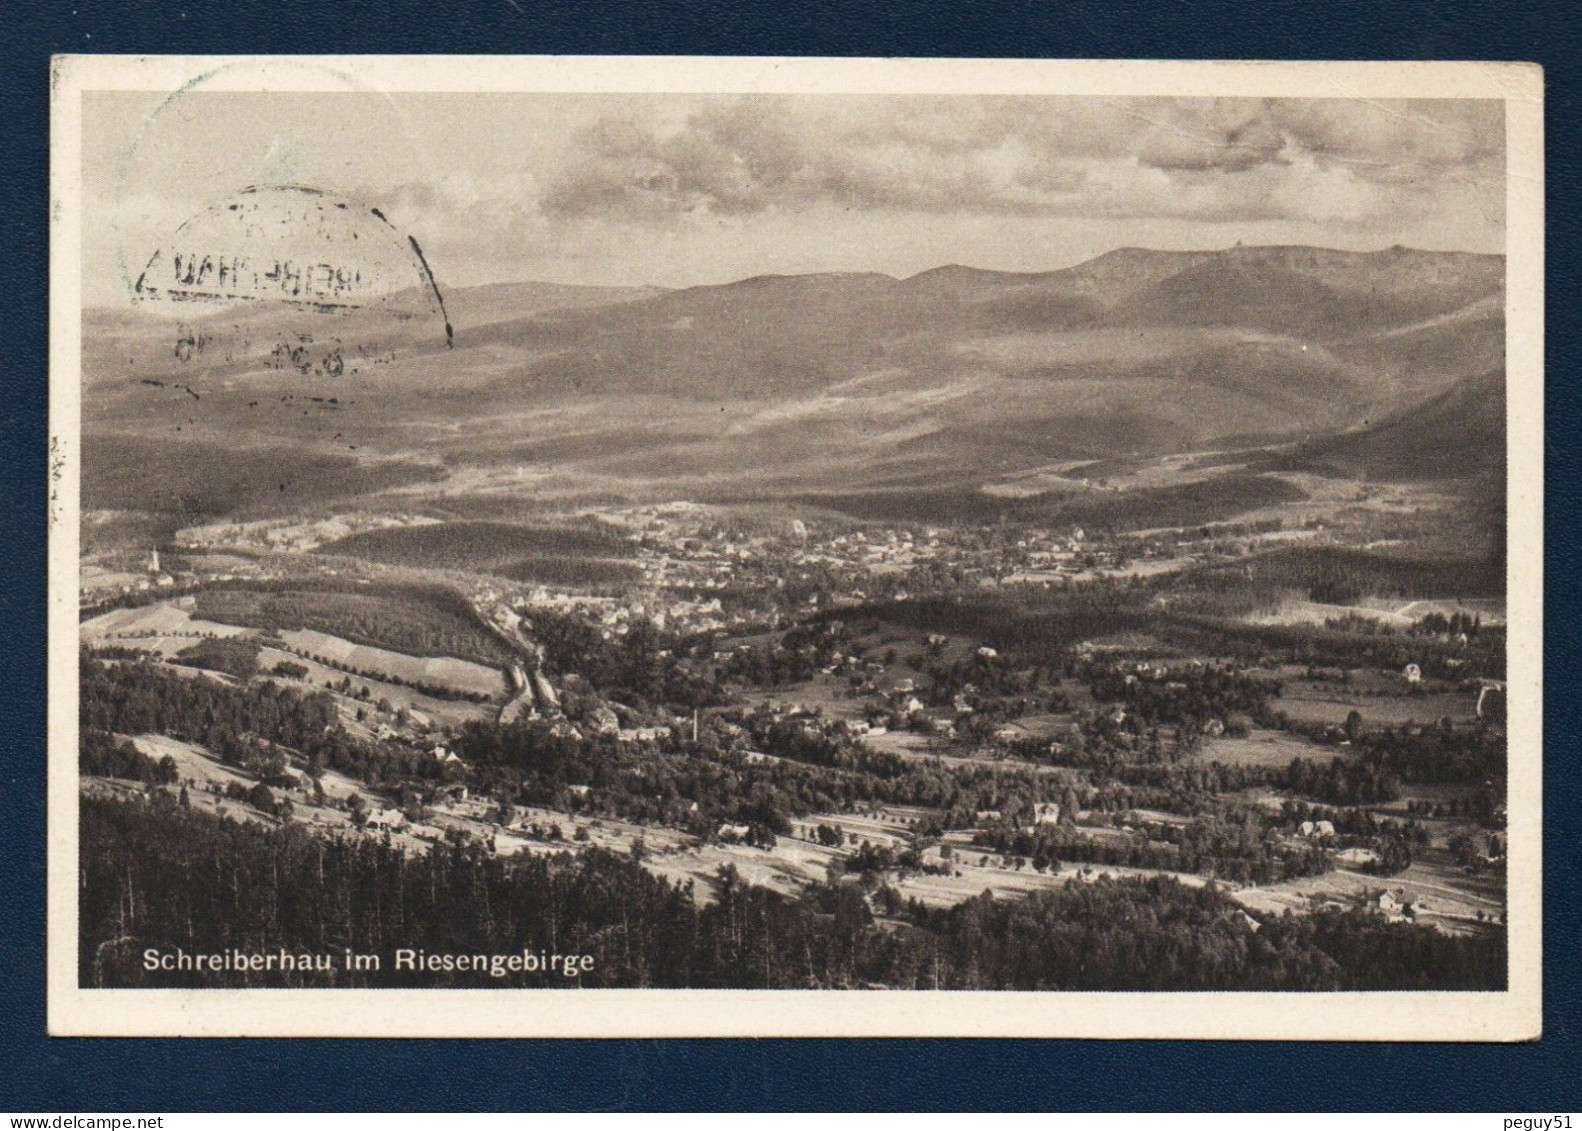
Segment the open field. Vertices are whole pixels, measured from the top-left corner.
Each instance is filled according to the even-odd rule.
[[[1064,873],[1040,873],[1030,868],[1019,870],[965,864],[944,875],[919,874],[903,877],[893,885],[904,897],[917,899],[927,906],[938,907],[951,906],[988,892],[997,897],[1022,896],[1038,891],[1062,887],[1076,876],[1076,869]]]
[[[1230,766],[1247,766],[1283,768],[1296,758],[1327,759],[1344,752],[1328,747],[1321,747],[1303,738],[1278,731],[1252,728],[1246,737],[1234,738],[1225,736],[1206,738],[1189,760],[1199,762],[1218,762]]]
[[[911,759],[935,757],[947,753],[945,745],[941,740],[933,736],[914,733],[909,731],[889,731],[883,734],[871,734],[862,736],[862,741],[868,748],[878,752],[889,753]]]
[[[226,798],[223,793],[230,784],[250,789],[257,783],[255,778],[241,770],[225,765],[200,746],[159,735],[136,735],[130,739],[140,751],[156,760],[169,755],[176,764],[180,783],[188,787],[189,804],[194,808],[223,814],[240,821],[270,825],[282,823],[244,802]],[[276,789],[272,792],[292,800],[292,821],[321,833],[342,834],[354,831],[349,816],[345,811],[332,805],[316,806],[304,792]],[[355,792],[374,802],[379,799],[360,784],[331,771],[324,774],[321,783],[329,800],[341,801]],[[141,791],[142,786],[113,779],[86,779],[84,788],[123,792]],[[414,840],[412,846],[415,850],[420,843]]]
[[[251,632],[246,628],[195,617],[189,612],[165,601],[140,607],[116,609],[82,622],[79,629],[82,638],[92,642],[157,637],[192,638],[208,636],[220,637],[243,636]]]
[[[810,680],[775,688],[772,693],[754,690],[743,693],[744,701],[751,704],[776,702],[796,704],[821,713],[824,718],[849,720],[861,717],[864,699],[850,697],[843,681],[820,673]]]
[[[353,688],[368,687],[371,698],[363,702],[335,693],[345,725],[354,733],[360,733],[368,728],[359,728],[355,721],[355,712],[360,707],[367,709],[380,700],[388,701],[394,709],[418,710],[442,725],[458,725],[470,720],[492,718],[497,709],[491,705],[431,696],[406,686],[365,676],[354,676],[352,680]],[[259,650],[259,674],[271,680],[321,691],[331,684],[338,686],[347,673],[292,652],[266,647]],[[308,668],[307,675],[300,680],[278,675],[272,670],[283,661]]]
[[[792,896],[828,877],[831,864],[865,844],[901,849],[911,842],[911,825],[924,810],[887,806],[866,814],[821,813],[797,820],[793,836],[781,836],[773,850],[728,843],[704,843],[673,829],[530,806],[515,806],[515,823],[508,829],[490,820],[491,802],[474,799],[433,804],[421,822],[400,831],[360,834],[390,838],[391,843],[410,853],[420,853],[450,830],[493,843],[498,854],[578,852],[595,846],[626,854],[641,840],[644,868],[658,876],[695,884],[695,897],[702,903],[715,898],[719,868],[732,866],[743,880]],[[1104,866],[1069,866],[1055,874],[1003,867],[994,854],[964,846],[969,833],[955,833],[956,862],[949,875],[889,876],[900,892],[932,906],[949,906],[987,891],[1003,896],[1056,887],[1085,877],[1156,874],[1147,870]],[[230,783],[250,789],[256,782],[250,775],[218,762],[199,746],[156,735],[134,737],[137,747],[152,758],[174,757],[181,782],[191,785],[190,804],[259,824],[281,823],[243,802],[226,799],[222,793]],[[341,835],[356,833],[342,804],[355,792],[373,808],[394,804],[360,783],[330,770],[320,780],[330,804],[319,806],[301,791],[274,791],[293,801],[292,822],[323,833]],[[838,827],[847,841],[838,849],[817,844],[812,833],[822,823]],[[84,788],[126,793],[141,792],[142,786],[110,779],[88,779]],[[535,840],[524,830],[531,825],[559,827],[561,840]],[[924,858],[939,863],[937,848]]]
[[[448,687],[460,692],[494,697],[503,696],[508,690],[503,673],[497,669],[450,657],[416,657],[365,645],[356,644],[338,637],[311,630],[284,630],[277,634],[288,650],[353,673],[369,672],[376,676],[388,676],[408,683]]]
[[[1456,600],[1422,600],[1410,602],[1397,608],[1396,614],[1414,619],[1419,619],[1434,613],[1448,618],[1457,613],[1467,616],[1476,616],[1486,625],[1502,625],[1506,623],[1506,601],[1504,597],[1492,598],[1471,598]]]
[[[178,556],[180,561],[189,569],[204,573],[245,575],[258,572],[259,564],[253,557],[226,552],[214,553],[183,553]]]
[[[786,895],[794,895],[810,884],[824,882],[831,861],[849,851],[827,848],[797,837],[781,837],[773,850],[728,843],[703,843],[677,830],[608,818],[566,813],[539,807],[516,806],[517,823],[507,830],[486,819],[488,804],[478,801],[434,806],[426,823],[437,828],[457,830],[482,839],[493,839],[498,854],[509,855],[521,852],[577,852],[595,846],[627,855],[641,841],[644,868],[655,875],[694,885],[699,903],[715,898],[719,869],[733,866],[744,881],[770,888]],[[559,827],[563,840],[533,840],[522,827],[534,825]]]
[[[696,884],[695,894],[700,903],[712,900],[716,894],[718,869],[728,865],[735,868],[742,880],[772,889],[784,895],[795,895],[810,884],[823,882],[828,873],[828,864],[839,852],[805,841],[782,838],[774,850],[768,850],[737,844],[699,844],[680,851],[652,857],[644,862],[650,872],[671,879]]]
[[[819,813],[793,821],[793,835],[811,841],[819,825],[828,825],[840,831],[844,839],[842,844],[853,848],[866,844],[891,848],[903,847],[911,841],[910,822],[916,818],[902,816],[889,807],[866,814]]]
[[[81,592],[91,600],[102,599],[121,591],[131,590],[140,583],[149,584],[148,574],[85,564],[80,570],[79,583]]]
[[[1301,682],[1287,685],[1273,706],[1296,720],[1342,725],[1351,711],[1356,710],[1362,717],[1365,725],[1398,725],[1411,721],[1422,723],[1433,722],[1447,716],[1458,721],[1476,716],[1476,691],[1454,691],[1416,695],[1412,694],[1365,695],[1347,692],[1329,685],[1317,686]]]
[[[355,510],[337,512],[326,515],[312,514],[246,522],[230,521],[188,527],[175,532],[175,546],[184,550],[234,550],[243,553],[265,551],[304,552],[364,530],[438,523],[438,519],[414,513],[384,513]],[[188,554],[192,568],[205,568],[199,563],[206,559],[217,561],[228,558],[237,563],[246,563],[249,559],[221,552]]]
[[[1232,892],[1235,899],[1252,910],[1274,914],[1305,910],[1315,902],[1334,901],[1346,906],[1373,899],[1383,891],[1398,893],[1420,905],[1419,920],[1455,935],[1491,929],[1495,918],[1503,918],[1504,908],[1502,886],[1496,874],[1469,875],[1449,861],[1443,850],[1427,850],[1405,872],[1389,877],[1375,877],[1342,868],[1322,875],[1261,887],[1245,887]]]
[[[1246,618],[1249,624],[1266,625],[1295,625],[1299,624],[1324,625],[1326,621],[1356,616],[1374,620],[1385,626],[1401,629],[1410,628],[1415,623],[1411,617],[1380,609],[1367,608],[1361,605],[1336,604],[1288,598],[1281,603],[1277,609],[1251,614]]]
[[[487,819],[488,804],[475,800],[435,806],[426,822],[439,829],[454,829],[482,839],[493,839],[497,853],[509,855],[521,852],[577,852],[595,846],[627,855],[640,840],[644,850],[643,866],[653,874],[682,882],[694,882],[700,903],[714,899],[718,869],[733,866],[744,880],[790,895],[825,878],[830,860],[842,853],[802,840],[783,836],[773,851],[736,844],[705,844],[677,830],[611,818],[572,814],[534,806],[516,806],[517,823],[507,830]],[[523,829],[530,825],[557,826],[563,839],[545,841],[531,838]]]
[[[959,861],[960,865],[948,875],[917,875],[905,877],[893,885],[905,896],[935,907],[951,906],[987,892],[997,897],[1022,896],[1036,891],[1057,889],[1072,883],[1090,882],[1102,876],[1111,878],[1144,877],[1167,875],[1189,886],[1200,887],[1207,881],[1195,875],[1109,865],[1086,865],[1066,864],[1059,869],[1041,873],[1030,867],[1011,869],[988,863]]]
[[[276,636],[284,648],[265,649],[261,656],[261,669],[266,671],[283,660],[301,661],[319,657],[337,672],[335,680],[350,672],[369,672],[371,681],[382,675],[411,683],[447,687],[462,693],[498,697],[507,693],[505,677],[499,669],[452,657],[419,657],[356,643],[325,633],[304,629],[279,631]],[[259,635],[256,629],[199,618],[170,603],[161,602],[142,607],[113,610],[84,622],[80,627],[82,638],[92,644],[114,644],[145,649],[170,659],[204,637],[232,638]]]
[[[435,586],[394,585],[376,586],[305,582],[206,589],[196,595],[195,613],[221,622],[264,629],[313,630],[361,644],[416,656],[451,656],[485,665],[508,663],[512,653],[479,622],[461,595]]]
[[[134,736],[131,741],[141,752],[157,761],[169,755],[175,762],[181,781],[193,781],[203,784],[216,784],[223,789],[228,784],[235,783],[250,787],[256,780],[240,770],[227,766],[215,759],[199,746],[158,734]]]

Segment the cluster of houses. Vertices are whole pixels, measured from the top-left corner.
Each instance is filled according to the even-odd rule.
[[[407,513],[392,514],[350,513],[314,520],[269,519],[246,522],[223,522],[188,527],[175,532],[174,543],[183,550],[208,550],[226,548],[300,552],[312,551],[325,544],[364,531],[437,524],[440,520],[432,517]]]
[[[1420,898],[1412,897],[1403,887],[1380,892],[1371,899],[1372,907],[1393,921],[1399,921],[1433,910],[1432,906]]]
[[[111,597],[162,590],[170,590],[196,581],[196,576],[183,573],[179,577],[161,568],[158,549],[151,549],[139,569],[115,570],[92,564],[84,564],[80,570],[79,606],[90,607]]]

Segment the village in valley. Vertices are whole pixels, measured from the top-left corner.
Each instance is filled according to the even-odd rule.
[[[1156,877],[1225,891],[1253,931],[1268,917],[1349,909],[1458,936],[1501,931],[1504,917],[1504,602],[1482,590],[1422,599],[1367,548],[1402,510],[1384,487],[1320,509],[1305,501],[1187,528],[880,521],[817,507],[682,503],[583,508],[520,526],[450,520],[443,497],[405,508],[201,525],[176,531],[167,548],[96,553],[83,564],[84,723],[106,748],[83,766],[87,794],[152,794],[234,820],[381,841],[410,854],[466,842],[500,857],[614,850],[710,902],[723,871],[792,898],[817,885],[849,884],[880,920],[904,900],[938,908],[1120,878]],[[97,716],[96,686],[177,678],[252,697],[300,696],[336,735],[312,750],[253,732],[217,749],[192,725],[147,730]],[[591,580],[501,567],[478,550],[525,536]]]

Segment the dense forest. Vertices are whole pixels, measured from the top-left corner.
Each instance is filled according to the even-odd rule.
[[[174,658],[174,663],[218,672],[246,682],[259,672],[258,658],[261,646],[257,639],[216,637],[202,640],[181,650]]]
[[[352,737],[341,726],[333,697],[323,693],[305,694],[289,686],[258,680],[240,688],[209,679],[185,678],[159,665],[135,661],[107,664],[84,654],[79,662],[79,722],[85,745],[91,734],[160,734],[202,745],[223,762],[245,767],[259,746],[292,750],[306,761],[310,775],[327,766],[374,784],[444,776],[444,767],[418,750],[401,744],[364,742]],[[142,774],[108,774],[146,781]],[[85,762],[84,773],[102,773]]]
[[[1202,875],[1238,883],[1268,884],[1326,872],[1333,866],[1327,854],[1319,848],[1288,849],[1272,846],[1267,839],[1265,823],[1255,818],[1236,821],[1213,817],[1155,831],[1168,839],[1159,842],[1141,834],[1103,840],[1051,825],[990,829],[978,834],[973,843],[1028,860],[1039,870],[1058,868],[1061,863],[1095,863]]]
[[[79,766],[81,774],[157,784],[174,784],[179,776],[173,757],[167,755],[157,762],[137,749],[129,740],[118,739],[106,731],[88,729],[81,732],[79,743]]]
[[[502,577],[539,584],[572,588],[589,593],[615,593],[642,581],[643,575],[640,567],[632,562],[618,559],[566,556],[544,555],[521,559],[490,570]]]
[[[936,487],[843,494],[810,493],[791,497],[795,503],[835,511],[859,520],[892,523],[978,523],[996,521],[1044,526],[1071,524],[1110,531],[1168,527],[1192,527],[1233,517],[1256,508],[1305,499],[1305,493],[1287,481],[1259,474],[1233,474],[1188,483],[1130,489],[1122,493],[1103,491],[1076,493],[1046,492],[1022,498],[991,496],[979,491],[952,487]]]
[[[465,759],[475,790],[499,799],[616,816],[707,833],[725,819],[785,833],[792,817],[818,811],[846,811],[865,804],[910,804],[970,811],[974,806],[997,805],[1010,796],[1044,801],[1059,783],[1033,771],[906,764],[894,756],[869,753],[855,743],[764,720],[753,722],[772,760],[755,762],[714,742],[711,734],[697,750],[669,749],[665,744],[623,745],[610,736],[575,737],[548,720],[525,719],[513,724],[469,723],[453,736],[452,748]],[[247,765],[258,742],[290,750],[306,761],[309,774],[328,767],[364,781],[373,789],[430,785],[458,772],[408,744],[357,740],[341,727],[332,697],[262,680],[240,688],[205,679],[187,679],[151,662],[105,663],[85,654],[80,660],[80,723],[83,734],[164,734],[201,745],[230,765]],[[572,797],[571,785],[591,785],[586,798]]]
[[[84,509],[148,512],[167,517],[171,527],[187,525],[223,516],[257,516],[296,511],[310,505],[335,499],[357,497],[405,484],[436,479],[443,472],[439,466],[402,461],[365,461],[352,456],[315,454],[299,448],[221,446],[194,441],[183,442],[168,435],[146,436],[99,433],[84,437],[82,479]]]
[[[988,594],[922,593],[905,602],[872,600],[854,610],[827,613],[815,619],[862,618],[919,631],[961,635],[1017,652],[1025,663],[1055,662],[1081,642],[1124,634],[1147,634],[1159,648],[1187,655],[1230,657],[1249,664],[1300,663],[1333,667],[1398,669],[1415,662],[1429,678],[1504,677],[1506,633],[1502,624],[1483,625],[1463,643],[1451,634],[1433,635],[1433,620],[1418,631],[1355,631],[1356,625],[1260,624],[1241,619],[1255,610],[1276,608],[1288,598],[1340,603],[1364,594],[1451,598],[1502,596],[1504,576],[1495,564],[1472,558],[1398,558],[1361,550],[1321,546],[1284,548],[1232,563],[1218,563],[1158,577],[1102,578],[1066,583],[1049,589],[1029,585]]]
[[[817,812],[844,812],[881,804],[915,805],[967,813],[1017,797],[1033,802],[1058,798],[1059,780],[1030,768],[968,767],[909,762],[789,721],[754,724],[763,748],[756,758],[718,744],[710,734],[698,748],[670,748],[668,744],[619,744],[608,738],[576,739],[544,720],[526,720],[506,726],[470,722],[457,733],[451,747],[468,762],[479,788],[526,803],[604,813],[641,823],[658,823],[706,836],[723,821],[762,826],[775,834],[789,832],[791,818]],[[571,797],[570,785],[589,785],[586,797]]]
[[[321,839],[294,827],[259,827],[191,810],[162,794],[149,799],[81,801],[79,978],[84,986],[222,985],[371,986],[554,986],[1139,990],[1322,990],[1503,989],[1506,944],[1499,934],[1460,939],[1353,910],[1254,919],[1212,885],[1194,889],[1168,879],[1101,880],[1007,901],[981,895],[949,909],[929,909],[901,898],[870,876],[821,885],[794,899],[745,883],[728,868],[718,875],[714,900],[701,907],[690,889],[649,874],[636,860],[600,850],[501,859],[465,842],[437,846],[416,859],[374,839]],[[382,955],[380,971],[243,973],[145,972],[141,956],[149,949],[209,954],[228,951]],[[526,950],[592,955],[591,969],[580,975],[397,972],[391,956],[398,946],[455,954],[509,954]]]
[[[475,572],[488,572],[516,561],[542,556],[565,559],[584,558],[631,558],[636,551],[632,543],[611,528],[598,523],[525,525],[513,523],[465,521],[400,527],[358,532],[321,546],[319,553],[356,557],[360,559],[421,568],[464,569]]]
[[[687,708],[716,701],[715,690],[677,663],[673,651],[675,641],[655,628],[652,621],[640,618],[632,621],[625,636],[608,640],[600,628],[575,615],[540,608],[532,610],[530,633],[543,650],[547,668],[555,674],[575,673],[602,692],[630,703],[643,705],[666,704]]]
[[[1505,595],[1505,575],[1499,563],[1480,558],[1435,558],[1390,556],[1366,550],[1336,546],[1302,546],[1277,549],[1240,563],[1207,566],[1188,575],[1191,582],[1208,588],[1296,590],[1318,602],[1345,604],[1365,595],[1379,597],[1488,597]]]

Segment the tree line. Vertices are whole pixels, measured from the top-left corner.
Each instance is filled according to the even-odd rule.
[[[466,842],[437,845],[417,858],[366,837],[322,838],[296,828],[247,825],[162,800],[83,798],[81,804],[79,979],[84,986],[208,985],[465,986],[517,985],[736,988],[858,988],[1036,990],[1435,990],[1504,988],[1506,943],[1499,931],[1460,939],[1353,910],[1284,917],[1248,916],[1214,885],[1193,889],[1169,879],[1101,880],[1005,901],[984,895],[949,908],[928,908],[866,878],[817,886],[794,899],[745,882],[728,867],[714,877],[710,901],[700,906],[691,887],[651,875],[633,858],[598,849],[500,858]],[[198,954],[227,950],[382,954],[380,971],[242,973],[148,972],[140,960],[145,949],[177,949]],[[447,953],[512,953],[527,949],[593,955],[593,969],[579,977],[493,979],[486,973],[395,972],[389,956],[397,946]]]

